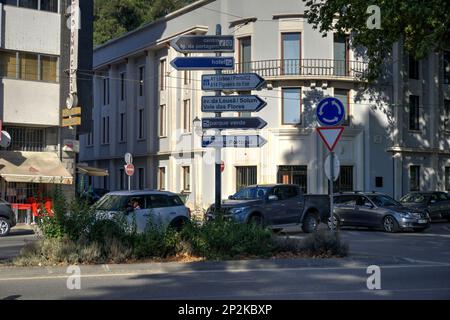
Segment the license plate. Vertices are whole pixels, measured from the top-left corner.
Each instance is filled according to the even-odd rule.
[[[424,219],[422,219],[417,222],[420,224],[426,224],[428,221]]]

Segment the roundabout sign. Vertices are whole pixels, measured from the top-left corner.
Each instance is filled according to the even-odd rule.
[[[335,98],[331,97],[322,100],[318,105],[316,110],[317,118],[318,122],[323,126],[337,126],[343,122],[345,118],[345,110],[344,106],[341,101]]]

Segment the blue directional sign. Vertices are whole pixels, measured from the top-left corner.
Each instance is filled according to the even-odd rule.
[[[316,111],[317,119],[321,125],[326,126],[336,126],[340,124],[345,118],[345,110],[344,106],[341,101],[335,98],[331,97],[322,100],[318,105]]]
[[[242,135],[224,136],[218,135],[220,136],[202,136],[202,147],[205,148],[259,148],[265,145],[268,142],[264,138],[258,135]]]
[[[210,74],[202,76],[202,90],[206,91],[227,90],[234,90],[245,91],[258,90],[265,84],[265,80],[256,73],[243,73],[239,74],[222,74],[218,75]]]
[[[255,95],[239,95],[237,96],[206,96],[202,97],[202,112],[258,112],[264,108],[268,104],[259,97]]]
[[[198,36],[196,35],[185,35],[177,38],[171,42],[171,45],[176,51],[184,53],[197,52],[234,52],[234,45],[235,41],[233,36],[225,35]]]
[[[218,117],[214,118],[202,118],[202,128],[205,129],[260,129],[264,128],[267,124],[264,120],[258,117],[238,117],[240,118],[232,117]]]
[[[230,70],[234,69],[235,64],[233,57],[178,57],[171,61],[171,66],[178,70],[223,70],[225,69]]]

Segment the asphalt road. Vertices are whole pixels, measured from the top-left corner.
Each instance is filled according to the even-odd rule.
[[[29,228],[25,227],[12,228],[10,235],[7,237],[0,238],[0,263],[13,258],[18,255],[23,247],[27,241],[33,241],[35,238],[33,231]]]
[[[67,285],[68,275],[65,268],[0,268],[0,299],[213,299],[260,299],[264,300],[285,299],[450,299],[450,223],[439,223],[433,225],[432,229],[424,233],[410,233],[388,234],[382,232],[350,229],[341,231],[343,238],[349,242],[352,254],[349,258],[325,260],[277,260],[182,264],[150,264],[134,265],[81,267],[80,290],[68,290]],[[381,290],[368,290],[367,285],[367,268],[371,265],[379,265],[381,272]],[[9,247],[4,243],[5,239],[0,239],[0,251]],[[290,236],[302,237],[301,233]]]

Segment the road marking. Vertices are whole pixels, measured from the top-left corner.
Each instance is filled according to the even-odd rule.
[[[147,275],[152,275],[173,274],[177,275],[184,274],[207,273],[234,273],[257,272],[274,272],[297,271],[321,271],[344,270],[367,270],[366,266],[357,267],[347,266],[342,267],[303,267],[281,268],[273,267],[275,268],[265,268],[259,269],[245,268],[229,269],[199,270],[176,271],[171,272],[159,271],[149,271],[122,273],[92,274],[82,274],[80,278],[111,277],[127,277]],[[52,276],[38,276],[24,277],[0,278],[0,282],[15,281],[41,280],[62,279],[67,279],[70,275],[56,275]],[[435,268],[450,267],[450,264],[435,264],[421,265],[390,265],[384,266],[380,265],[381,268],[386,269],[417,268]]]

